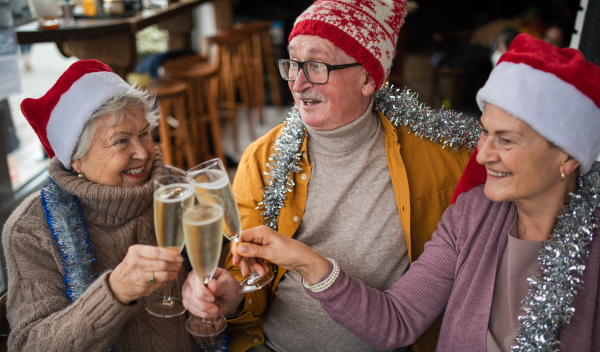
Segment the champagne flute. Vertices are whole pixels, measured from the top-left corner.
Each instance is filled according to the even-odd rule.
[[[223,199],[213,195],[206,194],[197,196],[200,204],[186,210],[182,218],[186,247],[189,259],[196,275],[205,286],[211,280],[217,268],[221,252],[223,227]],[[226,319],[221,315],[214,319],[201,318],[191,315],[186,322],[187,329],[192,335],[209,338],[204,340],[207,345],[217,343],[217,339],[209,337],[216,337],[227,327]]]
[[[184,243],[184,237],[181,218],[184,210],[194,205],[194,187],[185,176],[168,175],[158,177],[154,181],[154,216],[155,232],[157,239],[158,246],[164,248],[179,252],[182,250]],[[146,306],[146,310],[151,314],[160,317],[174,317],[182,314],[186,311],[181,299],[177,298],[171,296],[171,283],[169,280],[166,285],[163,297],[157,299],[149,300]]]
[[[222,198],[224,203],[224,236],[235,244],[240,241],[241,231],[241,222],[238,208],[226,170],[222,162],[219,158],[215,158],[198,165],[191,169],[187,173],[187,177],[195,183],[196,192],[198,195],[205,194],[211,194],[216,195]],[[245,293],[254,291],[260,289],[273,280],[274,276],[272,271],[267,272],[264,276],[254,271],[247,258],[242,258],[245,262],[250,272],[248,277],[240,283],[240,290]]]

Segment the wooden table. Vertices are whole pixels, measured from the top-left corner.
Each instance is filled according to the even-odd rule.
[[[17,41],[21,44],[48,42],[55,42],[62,53],[66,56],[74,56],[80,59],[96,59],[109,65],[122,77],[133,70],[138,63],[135,32],[156,23],[169,31],[169,49],[191,49],[191,32],[194,26],[192,16],[192,9],[209,0],[181,0],[163,9],[147,9],[131,17],[119,18],[77,18],[75,26],[70,27],[62,26],[54,30],[40,30],[36,21],[17,27]]]

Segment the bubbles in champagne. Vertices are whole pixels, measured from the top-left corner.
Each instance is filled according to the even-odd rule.
[[[181,220],[183,210],[192,206],[194,199],[194,191],[192,185],[186,184],[173,184],[162,186],[154,192],[154,215],[155,229],[158,245],[164,247],[178,251],[181,251],[184,243],[184,238]]]
[[[201,204],[189,209],[184,213],[183,220],[183,226],[187,252],[191,263],[197,275],[206,283],[210,280],[217,267],[221,251],[223,227],[223,210],[221,206],[216,204]]]
[[[190,174],[190,176],[195,183],[197,191],[199,195],[206,194],[210,194],[215,195],[223,199],[224,205],[224,234],[228,239],[237,238],[241,232],[241,222],[238,208],[227,173],[221,170],[207,169]],[[198,197],[198,202],[203,203],[201,197]]]

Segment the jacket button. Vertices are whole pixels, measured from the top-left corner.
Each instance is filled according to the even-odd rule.
[[[307,179],[307,175],[306,174],[302,174],[301,177],[302,180],[306,180]]]
[[[294,222],[298,222],[299,221],[299,217],[298,216],[294,216],[293,219]]]

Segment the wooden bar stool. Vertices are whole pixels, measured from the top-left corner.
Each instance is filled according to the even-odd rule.
[[[274,58],[270,33],[271,23],[268,21],[254,21],[250,22],[239,22],[234,24],[233,28],[243,31],[250,32],[253,37],[252,41],[254,54],[252,55],[259,61],[261,80],[260,78],[261,85],[260,89],[265,90],[262,74],[263,76],[263,67],[266,67],[269,83],[271,98],[274,106],[281,107],[281,99],[278,84],[279,75],[276,69],[276,64]]]
[[[147,89],[154,91],[158,103],[160,107],[159,134],[160,141],[159,146],[163,155],[165,163],[171,165],[184,169],[188,169],[198,164],[192,145],[192,141],[189,134],[188,120],[186,114],[186,105],[185,103],[188,85],[185,81],[156,79],[151,82]]]
[[[219,67],[208,62],[200,56],[192,55],[169,60],[164,63],[160,72],[165,77],[184,80],[188,85],[187,93],[188,113],[193,145],[197,146],[196,151],[200,163],[213,157],[218,157],[225,160],[222,148],[220,124],[215,104],[218,85],[218,77]],[[208,124],[209,130],[205,129]],[[212,141],[211,146],[208,141]]]
[[[253,108],[257,109],[259,124],[263,123],[263,118],[265,102],[265,92],[263,72],[263,64],[261,43],[260,36],[260,32],[253,27],[250,27],[246,29],[233,27],[229,32],[241,36],[244,43],[244,50],[247,54],[242,57],[244,63],[244,67],[247,78],[250,102]]]
[[[227,31],[227,32],[203,39],[216,54],[215,54],[219,67],[219,79],[217,100],[219,109],[225,111],[232,130],[233,140],[235,149],[239,151],[239,139],[237,129],[237,113],[238,107],[243,107],[246,111],[249,132],[252,139],[256,138],[253,126],[251,108],[251,97],[249,83],[253,74],[251,70],[251,66],[246,63],[251,57],[251,50],[249,41],[244,39],[248,36],[238,31]],[[238,95],[240,101],[237,100]]]

